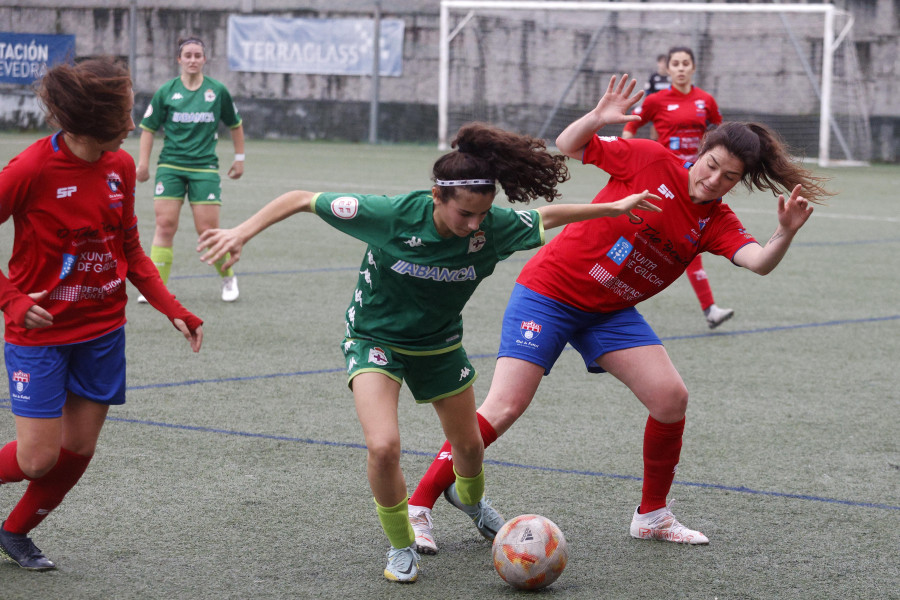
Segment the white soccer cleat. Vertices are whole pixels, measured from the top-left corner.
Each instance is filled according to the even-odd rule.
[[[409,519],[415,534],[415,548],[419,553],[424,554],[433,555],[437,554],[437,547],[433,535],[433,524],[431,516],[431,509],[425,507],[409,505],[408,510]]]
[[[402,583],[411,583],[416,581],[418,574],[418,556],[413,545],[406,548],[398,549],[392,547],[387,554],[387,564],[384,570],[384,577],[390,580]]]
[[[232,275],[233,276],[227,276],[222,278],[222,291],[221,300],[227,302],[232,302],[238,299],[239,295],[239,290],[236,276]]]
[[[723,309],[714,304],[713,304],[703,311],[709,328],[714,329],[731,318],[734,314],[734,309]]]
[[[683,526],[674,516],[671,509],[675,500],[670,500],[666,506],[646,514],[640,514],[636,508],[630,528],[631,536],[638,539],[665,541],[677,543],[696,545],[709,543],[709,539],[702,533]]]
[[[147,299],[142,295],[139,295],[135,301],[139,304],[147,304],[149,303]]]

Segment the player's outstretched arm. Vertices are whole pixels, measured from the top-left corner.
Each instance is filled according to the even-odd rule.
[[[633,93],[637,81],[624,73],[617,84],[617,76],[612,76],[606,91],[594,109],[568,126],[563,131],[556,139],[556,146],[560,152],[572,158],[581,159],[585,147],[598,130],[607,125],[632,121],[640,120],[641,116],[628,114],[629,110],[640,101],[644,94],[643,89],[634,95]]]
[[[236,263],[240,258],[244,244],[270,226],[298,212],[311,212],[311,204],[314,192],[296,190],[284,194],[273,200],[244,222],[231,229],[210,229],[202,233],[198,241],[197,251],[202,253],[200,259],[211,265],[229,252],[231,257],[222,266],[223,271]]]
[[[778,265],[785,255],[796,233],[807,221],[813,212],[813,208],[807,199],[800,195],[801,185],[796,185],[786,201],[783,194],[778,196],[778,218],[779,224],[769,241],[763,246],[752,244],[743,247],[734,255],[734,263],[761,275],[766,275]]]
[[[198,326],[195,330],[191,331],[182,319],[177,318],[172,321],[176,328],[183,334],[190,344],[192,351],[196,353],[200,351],[203,337],[202,326]]]
[[[637,194],[633,194],[615,202],[590,204],[554,204],[540,207],[536,209],[541,215],[545,230],[575,222],[602,217],[615,217],[625,214],[632,218],[636,217],[633,211],[638,210],[645,210],[653,212],[660,212],[661,208],[653,204],[649,199],[662,200],[659,196],[652,194],[646,190]]]

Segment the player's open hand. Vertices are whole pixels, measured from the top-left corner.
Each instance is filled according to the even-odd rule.
[[[595,114],[603,124],[612,124],[640,120],[640,115],[629,115],[628,111],[643,98],[644,91],[633,94],[636,83],[635,79],[623,74],[617,83],[617,76],[612,76],[606,91],[599,101],[597,106],[594,110]]]
[[[53,316],[45,309],[37,305],[49,296],[49,292],[45,290],[41,292],[27,294],[36,304],[30,307],[26,313],[23,324],[26,329],[32,329],[48,327],[53,324]]]
[[[812,214],[813,208],[807,199],[800,195],[801,187],[798,183],[794,188],[786,201],[783,194],[779,195],[778,200],[778,220],[781,227],[790,232],[795,232],[803,226]]]
[[[198,241],[197,252],[203,253],[199,259],[211,265],[230,252],[230,258],[222,266],[220,270],[224,271],[236,263],[240,258],[243,245],[243,240],[237,233],[235,229],[208,229],[201,234]]]
[[[198,326],[195,330],[191,331],[182,319],[177,318],[172,321],[176,328],[183,334],[190,344],[192,351],[196,353],[200,351],[203,337],[202,326]]]
[[[659,200],[662,198],[645,190],[643,192],[630,195],[609,205],[620,211],[620,214],[625,214],[634,219],[639,219],[632,211],[639,210],[646,210],[652,212],[662,212],[661,208],[649,201],[650,199]]]

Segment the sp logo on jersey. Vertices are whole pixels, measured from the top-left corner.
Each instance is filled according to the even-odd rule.
[[[540,333],[543,327],[532,320],[527,321],[523,321],[520,326],[521,336],[527,340],[531,340],[537,337]]]

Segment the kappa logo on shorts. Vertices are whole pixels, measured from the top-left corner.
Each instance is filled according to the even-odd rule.
[[[528,340],[531,340],[537,337],[540,333],[542,329],[542,325],[538,324],[532,320],[527,321],[523,321],[520,326],[520,330],[522,337]]]
[[[374,364],[381,366],[387,365],[389,361],[384,350],[378,347],[374,347],[369,350],[368,362]]]
[[[163,194],[165,190],[164,186],[162,182],[158,182],[155,188],[155,195],[159,196]]]
[[[19,370],[13,372],[12,376],[12,380],[15,384],[16,390],[17,392],[21,393],[27,388],[30,381],[30,374]]]

